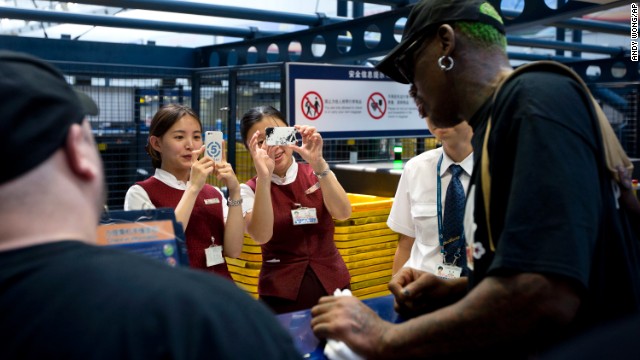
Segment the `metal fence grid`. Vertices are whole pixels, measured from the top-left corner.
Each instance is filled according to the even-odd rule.
[[[640,158],[640,150],[638,142],[640,134],[640,126],[638,122],[639,109],[638,104],[639,88],[640,84],[636,83],[617,83],[613,84],[602,84],[592,85],[591,89],[595,97],[601,105],[611,124],[613,129],[629,157]]]
[[[104,164],[107,189],[107,206],[111,209],[123,209],[125,193],[131,185],[152,175],[154,170],[144,148],[147,141],[150,120],[158,109],[166,103],[191,103],[191,70],[144,67],[118,66],[99,64],[55,63],[67,77],[68,82],[78,89],[90,95],[98,104],[100,111],[99,115],[89,117],[98,148]]]
[[[67,77],[70,84],[90,95],[97,103],[100,109],[100,115],[89,117],[104,164],[108,194],[107,205],[114,210],[122,209],[126,192],[131,185],[152,175],[154,170],[144,148],[147,141],[149,124],[156,111],[165,104],[178,103],[192,106],[200,115],[205,130],[222,130],[225,136],[232,135],[232,139],[227,139],[227,156],[241,183],[254,176],[255,172],[251,158],[240,139],[239,120],[244,112],[253,106],[270,105],[286,112],[283,86],[284,64],[274,64],[242,68],[203,69],[202,70],[104,65],[100,64],[55,63]],[[385,162],[395,159],[394,147],[402,145],[401,159],[406,160],[437,145],[433,137],[418,138],[391,138],[325,139],[323,154],[329,163],[346,163],[353,160],[356,153],[358,162]],[[591,89],[601,102],[627,153],[633,157],[639,157],[638,140],[639,133],[638,116],[638,84],[599,84]],[[211,176],[209,183],[222,188],[221,183]]]

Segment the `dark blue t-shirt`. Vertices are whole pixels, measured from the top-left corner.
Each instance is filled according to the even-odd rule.
[[[195,270],[171,267],[161,262],[121,251],[93,246],[74,241],[67,241],[3,252],[0,256],[0,359],[275,359],[300,359],[299,355],[289,335],[267,308],[224,278]]]

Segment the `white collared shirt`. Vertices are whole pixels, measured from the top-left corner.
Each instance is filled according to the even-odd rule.
[[[155,205],[151,201],[147,193],[140,185],[135,184],[128,189],[125,197],[124,210],[155,209]],[[191,183],[178,180],[173,174],[159,168],[156,168],[154,176],[157,179],[168,186],[175,189],[185,191]],[[214,189],[220,193],[222,197],[221,203],[223,211],[223,215],[225,223],[228,215],[228,207],[226,203],[224,195],[220,189],[214,186]]]
[[[437,217],[437,179],[436,172],[437,164],[444,151],[441,147],[421,154],[409,160],[405,165],[398,186],[387,224],[394,231],[416,239],[411,250],[410,258],[404,266],[435,273],[437,264],[441,264],[443,260],[440,250]],[[451,178],[450,165],[456,163],[444,153],[440,171],[441,175],[441,201],[444,209],[447,188]],[[462,162],[458,163],[464,170],[460,176],[463,187],[467,193],[473,168],[473,154],[469,154]]]
[[[280,177],[276,174],[272,174],[271,178],[271,182],[277,185],[287,185],[292,183],[296,180],[298,172],[298,163],[294,160],[290,166],[287,170],[284,177]],[[244,214],[252,211],[254,204],[255,198],[255,194],[253,190],[245,183],[241,184],[240,183],[241,197],[243,200],[242,209]]]

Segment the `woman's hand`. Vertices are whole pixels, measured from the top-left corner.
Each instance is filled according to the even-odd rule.
[[[302,135],[302,143],[300,146],[296,145],[288,145],[297,153],[308,163],[309,163],[315,172],[319,173],[327,169],[327,165],[322,155],[323,145],[323,140],[320,134],[317,132],[315,127],[306,125],[295,125],[296,130]]]
[[[189,181],[190,179],[191,186],[194,186],[198,193],[202,188],[206,182],[207,177],[214,171],[214,161],[210,158],[206,156],[199,158],[205,152],[205,146],[203,145],[200,149],[192,151],[192,156],[190,176]]]
[[[260,131],[256,131],[249,141],[249,145],[248,148],[253,159],[258,177],[261,177],[270,179],[275,167],[275,163],[273,151],[273,147],[269,152],[266,144],[263,140],[259,140]]]
[[[213,174],[218,180],[223,181],[229,191],[232,192],[239,188],[239,182],[235,173],[231,165],[227,161],[226,156],[225,145],[225,141],[223,141],[222,150],[222,161],[218,163],[214,163],[214,170]]]

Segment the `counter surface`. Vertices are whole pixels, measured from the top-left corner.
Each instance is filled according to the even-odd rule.
[[[330,166],[340,183],[347,192],[385,197],[394,197],[400,177],[402,173],[403,163],[399,162],[395,163],[391,162],[383,163],[368,163],[346,164],[331,164]]]
[[[300,311],[277,315],[278,319],[283,326],[287,329],[292,337],[297,348],[303,354],[305,359],[326,359],[323,353],[325,342],[315,337],[310,326],[311,317],[310,310],[304,310]],[[393,308],[394,300],[393,294],[385,296],[363,300],[363,302],[378,314],[383,319],[387,321],[396,323],[401,321],[398,315]]]

